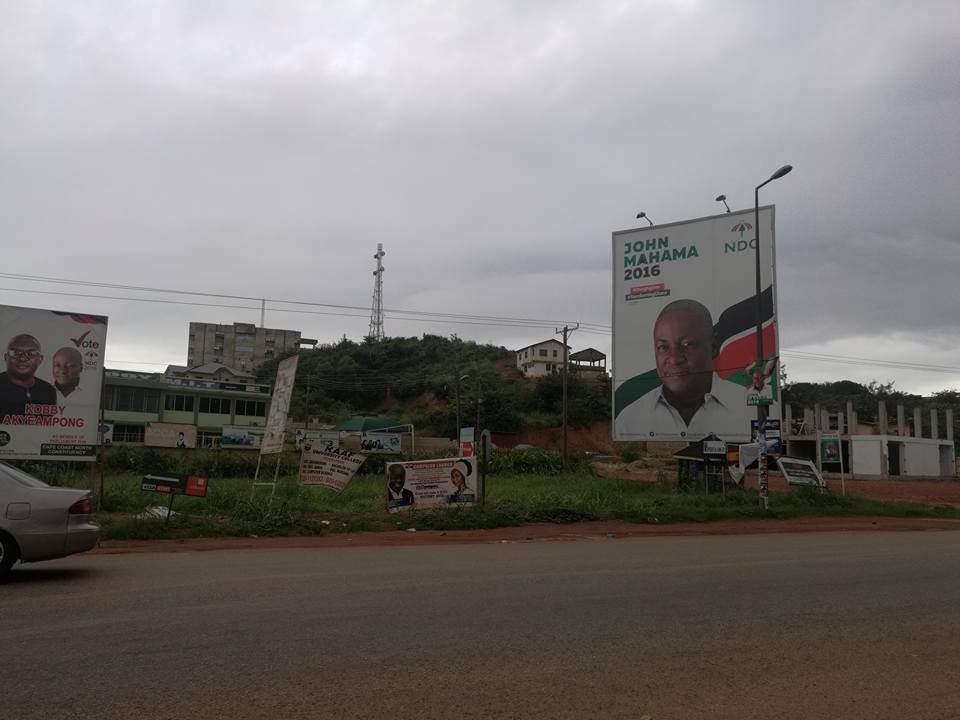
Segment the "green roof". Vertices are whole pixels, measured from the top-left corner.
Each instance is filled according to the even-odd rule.
[[[336,425],[333,429],[337,431],[363,431],[386,430],[394,430],[399,431],[408,427],[408,425],[393,419],[382,416],[368,416],[356,415],[351,418]]]

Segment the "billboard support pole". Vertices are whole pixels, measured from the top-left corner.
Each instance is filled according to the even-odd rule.
[[[755,290],[756,310],[756,370],[761,373],[764,361],[763,348],[763,320],[760,241],[759,204],[759,190],[767,184],[784,176],[792,170],[792,165],[784,165],[762,183],[755,187],[755,270],[756,286]],[[756,440],[759,444],[758,475],[758,483],[760,508],[764,511],[769,511],[769,493],[767,469],[766,427],[767,407],[761,402],[757,403],[757,436]]]

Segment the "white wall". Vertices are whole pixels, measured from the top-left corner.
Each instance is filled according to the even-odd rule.
[[[883,439],[879,436],[852,436],[849,443],[851,458],[850,457],[851,471],[854,476],[861,475],[869,475],[880,476],[884,474],[884,468]]]

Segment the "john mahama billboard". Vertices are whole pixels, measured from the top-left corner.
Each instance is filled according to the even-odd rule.
[[[682,222],[613,233],[613,435],[615,440],[698,440],[712,433],[724,440],[743,441],[750,440],[750,420],[756,418],[756,403],[770,404],[770,417],[780,417],[776,364],[778,340],[775,291],[774,206],[760,209],[761,289],[760,309],[763,322],[763,359],[757,362],[756,324],[757,318],[754,211],[750,210]]]
[[[95,460],[107,324],[107,317],[88,314],[6,306],[0,306],[0,342],[3,348],[4,367],[0,377],[0,458],[28,459]]]

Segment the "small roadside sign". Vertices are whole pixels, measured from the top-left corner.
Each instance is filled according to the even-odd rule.
[[[208,482],[207,478],[189,475],[152,473],[143,476],[141,487],[143,491],[149,491],[175,495],[179,494],[198,497],[206,497]]]

